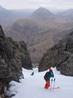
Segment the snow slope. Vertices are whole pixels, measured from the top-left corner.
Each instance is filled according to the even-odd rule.
[[[54,89],[50,90],[51,89],[45,90],[44,87],[45,82],[43,78],[43,77],[46,71],[42,72],[39,73],[36,68],[34,71],[34,75],[32,76],[30,75],[32,71],[31,70],[27,70],[23,69],[24,79],[21,80],[21,83],[12,82],[10,83],[14,85],[13,87],[12,85],[11,91],[12,91],[17,94],[11,98],[73,98],[73,77],[64,76],[60,74],[60,73],[55,70],[57,69],[53,69],[55,76],[56,80],[55,83],[55,87],[60,86],[60,87],[61,88],[57,89],[52,90]]]

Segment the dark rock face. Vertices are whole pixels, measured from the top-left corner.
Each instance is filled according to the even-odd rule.
[[[55,67],[56,66],[58,70],[60,70],[61,73],[65,75],[68,75],[73,76],[73,65],[72,67],[73,63],[73,59],[72,61],[73,55],[72,57],[73,53],[73,32],[70,33],[70,34],[65,37],[67,38],[65,38],[59,42],[59,43],[55,45],[46,52],[42,58],[42,59],[39,65],[39,71],[41,71],[45,70],[49,68],[49,66],[51,66]]]
[[[0,37],[4,38],[5,36],[2,28],[0,24]]]
[[[27,48],[26,44],[22,41],[19,42],[20,47],[19,48],[21,55],[21,57],[22,67],[28,69],[32,69],[32,64],[29,53],[27,49]]]
[[[15,81],[19,81],[20,77],[21,79],[22,73],[22,67],[29,69],[33,68],[32,67],[32,66],[29,54],[25,43],[23,42],[17,42],[12,40],[12,38],[9,38],[5,37],[5,35],[1,26],[0,27],[0,80],[1,84],[4,84],[2,85],[6,84],[6,87],[10,81],[14,80]],[[1,90],[0,93],[2,92]]]
[[[45,53],[40,63],[39,67],[39,71],[45,71],[43,70],[47,69],[51,66],[55,67],[56,66],[60,65],[63,61],[67,60],[69,56],[70,55],[64,52],[64,48],[63,45],[59,44],[56,45],[48,50],[47,53]],[[46,69],[44,69],[44,68],[45,68]]]
[[[63,74],[69,76],[67,75],[73,76],[73,56],[72,56],[60,66],[60,72]]]

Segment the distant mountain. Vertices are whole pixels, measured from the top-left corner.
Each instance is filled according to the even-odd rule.
[[[9,11],[4,8],[0,6],[0,24],[3,25],[7,25],[9,23],[7,22],[11,20],[9,20],[10,18],[9,17],[11,14]],[[10,14],[10,15],[9,16],[9,14]]]
[[[21,19],[27,17],[29,17],[31,14],[33,10],[8,10],[0,6],[0,24],[4,25],[2,26],[12,25],[17,19]]]
[[[73,15],[73,9],[68,9],[70,10],[66,10],[60,13],[58,13],[62,16],[69,16]]]
[[[42,56],[42,55],[45,51],[45,50],[51,46],[53,42],[52,43],[53,40],[52,39],[51,30],[47,30],[49,29],[44,26],[45,24],[44,25],[42,21],[39,25],[39,23],[37,21],[30,18],[28,19],[24,19],[18,20],[13,24],[9,30],[8,32],[7,30],[7,36],[10,36],[14,38],[14,40],[23,40],[27,43],[28,47],[29,50],[32,58],[30,58],[34,61],[32,62],[38,62]]]
[[[36,18],[37,19],[45,19],[46,20],[53,17],[54,16],[53,13],[51,13],[48,9],[40,7],[41,8],[39,8],[32,13],[32,17]]]
[[[44,53],[45,53],[47,49],[51,47],[51,46],[57,42],[68,33],[72,30],[73,30],[73,20],[71,21],[69,21],[66,17],[62,17],[63,12],[61,13],[59,13],[55,15],[50,12],[50,11],[45,8],[40,8],[34,11],[35,12],[31,11],[25,11],[23,10],[10,11],[11,14],[10,18],[7,17],[8,20],[9,18],[8,22],[4,22],[6,23],[6,26],[9,21],[10,25],[9,24],[7,29],[6,27],[6,35],[9,36],[13,37],[16,40],[23,40],[27,43],[28,47],[29,50],[32,58],[31,58],[34,63],[39,61]],[[13,24],[11,26],[11,22],[12,20]],[[69,18],[70,20],[70,17]]]
[[[70,10],[66,10],[59,13],[57,13],[56,18],[57,19],[69,22],[73,22],[73,9],[68,9]]]

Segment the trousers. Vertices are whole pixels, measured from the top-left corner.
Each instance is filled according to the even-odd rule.
[[[47,89],[50,87],[50,81],[46,81],[44,88]]]

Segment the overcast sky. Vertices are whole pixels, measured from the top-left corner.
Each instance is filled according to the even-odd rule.
[[[68,9],[73,8],[73,0],[0,0],[0,5],[4,7],[4,8],[11,9],[19,9],[30,8],[34,8],[43,7],[50,8],[55,9],[53,8],[58,9]]]

